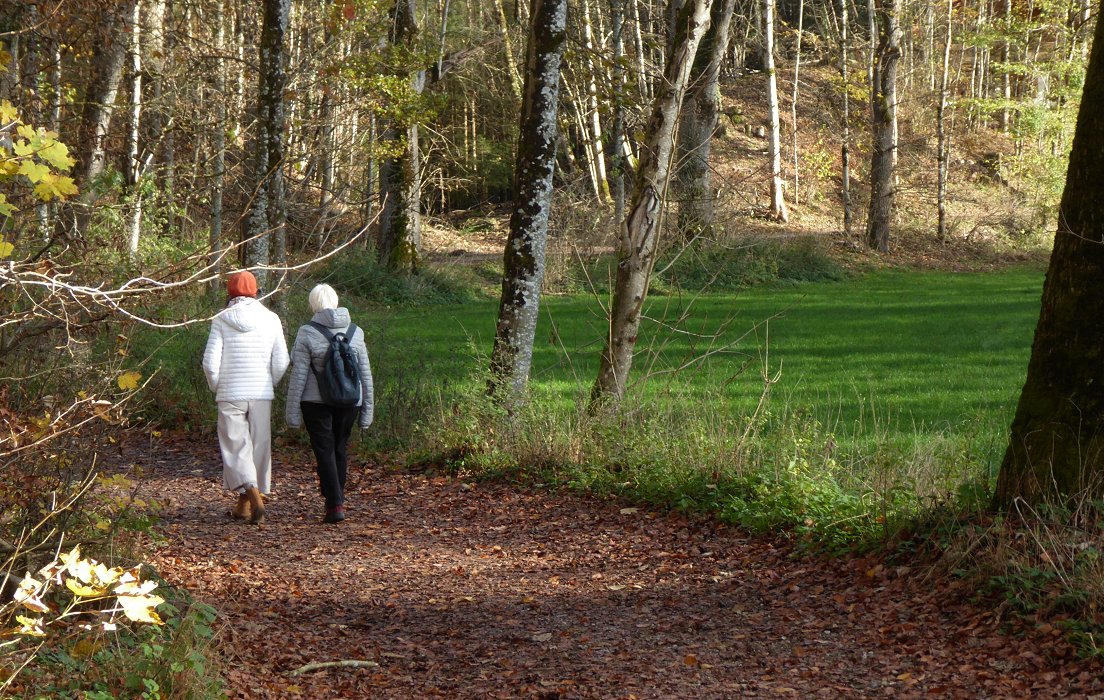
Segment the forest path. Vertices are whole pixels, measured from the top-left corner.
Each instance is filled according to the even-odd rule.
[[[348,521],[336,526],[320,525],[321,505],[309,453],[280,448],[266,523],[259,528],[233,521],[225,515],[233,500],[220,488],[218,451],[213,441],[167,438],[150,445],[126,447],[120,461],[146,469],[146,483],[165,503],[162,528],[167,540],[153,556],[163,575],[218,608],[223,625],[219,635],[232,698],[459,698],[1092,697],[1104,697],[1099,666],[1074,661],[1055,635],[1004,636],[991,614],[975,608],[907,571],[872,570],[858,561],[790,558],[788,547],[708,521],[645,511],[557,492],[429,477],[358,465],[350,470]],[[330,669],[291,676],[303,664],[347,659],[370,661],[379,666]]]

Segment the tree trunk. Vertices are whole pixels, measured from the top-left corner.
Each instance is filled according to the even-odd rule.
[[[937,159],[938,175],[937,196],[938,218],[938,237],[940,242],[947,241],[946,200],[947,181],[949,170],[949,141],[945,119],[948,97],[948,85],[951,44],[953,37],[953,0],[947,0],[947,22],[946,39],[944,47],[939,99],[937,113],[937,128],[938,148]]]
[[[257,120],[252,154],[253,198],[251,209],[245,221],[243,236],[245,266],[253,269],[260,287],[268,287],[268,273],[264,268],[272,263],[273,241],[278,251],[284,226],[282,169],[284,128],[284,96],[287,79],[284,63],[285,41],[290,10],[290,0],[265,0],[259,50],[259,89],[257,107]]]
[[[641,321],[641,316],[658,245],[659,224],[672,157],[678,114],[699,43],[709,24],[710,0],[689,0],[679,14],[674,41],[666,59],[664,78],[652,107],[641,150],[629,213],[620,230],[617,274],[610,314],[610,326],[601,357],[598,375],[592,391],[591,404],[592,409],[605,400],[619,402],[625,392]]]
[[[729,44],[731,20],[736,0],[713,0],[709,28],[704,34],[696,54],[681,113],[678,134],[678,154],[675,181],[676,198],[679,203],[679,230],[684,237],[691,238],[710,233],[714,220],[714,206],[710,159],[711,143],[717,129],[719,106],[719,75]]]
[[[105,41],[95,43],[91,64],[91,74],[79,131],[77,158],[80,176],[82,195],[76,221],[78,235],[83,237],[90,222],[97,194],[92,182],[104,171],[106,163],[106,142],[126,59],[129,40],[127,34],[127,19],[136,0],[131,0],[124,5],[114,7],[104,16],[105,32]]]
[[[894,129],[896,106],[896,70],[900,52],[900,30],[898,25],[896,0],[883,0],[876,2],[878,31],[878,40],[873,67],[873,77],[871,103],[872,117],[871,193],[868,218],[867,237],[869,248],[888,253],[890,228],[892,217],[895,191],[894,180],[894,155],[896,148]]]
[[[1104,294],[1101,287],[1104,276],[1104,198],[1099,197],[1099,184],[1104,178],[1104,24],[1098,22],[1085,80],[1054,246],[1043,290],[1041,309],[1025,383],[1011,428],[1011,435],[996,485],[995,506],[1007,507],[1020,498],[1028,502],[1071,496],[1087,488],[1095,499],[1104,494],[1104,430]]]
[[[514,182],[515,204],[511,219],[509,237],[505,247],[502,292],[491,364],[491,394],[513,408],[522,400],[530,371],[545,264],[545,253],[552,198],[552,183],[555,164],[558,96],[562,59],[566,41],[566,21],[568,0],[532,0],[525,83]]]
[[[590,129],[588,137],[594,158],[595,175],[599,200],[604,203],[611,199],[605,159],[605,150],[602,138],[603,133],[598,100],[597,78],[599,70],[592,58],[595,52],[594,35],[591,18],[590,3],[584,0],[584,28],[585,50],[587,97],[586,111],[589,117],[587,125]]]
[[[614,206],[614,222],[620,222],[624,219],[625,196],[625,157],[623,148],[625,129],[624,103],[626,99],[624,67],[622,63],[624,54],[623,45],[623,34],[625,18],[624,0],[611,0],[610,4],[613,53],[613,84],[611,126],[610,140],[612,144],[610,151],[609,175],[611,194]]]
[[[421,189],[420,156],[417,124],[402,126],[393,123],[383,133],[382,139],[393,150],[402,149],[400,158],[387,157],[379,165],[379,179],[380,197],[382,201],[379,226],[379,258],[386,266],[395,271],[410,273],[417,271],[420,253],[420,201]],[[390,43],[413,49],[418,30],[413,0],[397,0],[394,10]],[[410,77],[414,93],[421,94],[425,85],[425,71],[415,71]]]
[[[225,58],[226,46],[225,16],[226,0],[219,0],[215,19],[216,29],[215,91],[217,103],[217,118],[213,135],[213,151],[211,181],[211,202],[209,244],[209,261],[215,278],[210,285],[213,292],[221,286],[218,278],[221,272],[223,195],[225,172],[226,131],[228,127],[228,96],[226,92],[226,62]]]
[[[784,198],[781,170],[781,145],[779,104],[774,54],[774,16],[776,0],[764,0],[763,5],[764,47],[765,69],[768,80],[768,103],[770,124],[769,155],[771,172],[770,181],[770,218],[784,222],[788,221],[788,214]]]
[[[799,0],[798,21],[791,106],[792,134],[793,161],[794,171],[794,188],[793,201],[795,206],[799,205],[799,176],[800,170],[798,136],[797,106],[799,94],[801,55],[804,21],[804,0]]]
[[[840,4],[841,23],[840,36],[840,70],[843,87],[843,117],[841,155],[842,167],[842,199],[844,211],[844,232],[849,236],[852,230],[853,214],[850,186],[850,113],[849,86],[849,53],[848,26],[849,22],[848,11],[848,0],[839,0]]]
[[[139,184],[142,175],[140,147],[140,138],[142,107],[142,62],[140,21],[141,7],[141,0],[136,0],[131,7],[131,15],[128,22],[131,33],[131,117],[127,148],[127,161],[126,180],[131,200],[130,218],[128,224],[128,244],[127,251],[132,258],[137,254],[140,240],[142,215],[142,199]]]

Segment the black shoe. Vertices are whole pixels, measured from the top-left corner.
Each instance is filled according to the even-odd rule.
[[[343,506],[339,505],[332,508],[328,508],[323,519],[323,523],[332,524],[341,522],[345,520],[345,515]]]

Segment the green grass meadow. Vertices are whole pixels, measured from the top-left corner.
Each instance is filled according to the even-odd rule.
[[[721,419],[738,420],[754,412],[764,389],[763,374],[778,378],[771,388],[770,404],[808,413],[840,435],[859,437],[871,430],[888,428],[910,433],[948,429],[981,416],[1007,418],[1023,382],[1041,292],[1042,274],[1031,269],[985,274],[882,272],[846,281],[777,288],[759,287],[736,293],[652,297],[648,305],[630,390],[635,400],[654,400],[673,412],[709,413]],[[384,314],[360,314],[370,334],[370,347],[380,392],[408,392],[414,387],[437,391],[444,397],[480,386],[493,339],[496,304],[491,300],[456,306],[422,308]],[[532,371],[533,403],[553,412],[573,411],[586,395],[595,376],[605,322],[601,305],[608,300],[575,294],[543,298]]]

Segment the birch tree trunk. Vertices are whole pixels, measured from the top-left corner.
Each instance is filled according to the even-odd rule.
[[[282,170],[284,119],[284,96],[287,80],[284,64],[285,41],[290,10],[290,0],[265,0],[259,52],[259,87],[256,124],[252,158],[252,173],[254,185],[252,205],[243,225],[244,265],[254,270],[259,286],[268,287],[268,272],[264,268],[271,265],[275,246],[278,260],[281,235],[284,227]]]
[[[896,105],[896,70],[900,52],[900,29],[898,25],[896,0],[883,0],[875,3],[877,10],[878,40],[873,67],[873,78],[871,102],[872,116],[871,193],[870,199],[867,234],[869,248],[888,253],[890,228],[893,212],[893,202],[895,194],[894,177],[894,154],[896,147],[894,132]]]
[[[1041,308],[1024,385],[1011,428],[1011,437],[996,483],[995,506],[1007,507],[1020,498],[1030,503],[1078,495],[1084,489],[1091,498],[1099,498],[1104,491],[1104,383],[1101,379],[1104,343],[1104,297],[1101,287],[1104,276],[1104,198],[1100,198],[1099,189],[1104,173],[1104,22],[1098,22],[1084,85],[1054,245],[1043,290]]]
[[[953,0],[947,0],[947,26],[943,56],[939,98],[937,113],[937,136],[938,140],[937,161],[938,172],[937,197],[938,219],[938,237],[940,242],[947,241],[946,199],[947,181],[949,170],[949,139],[945,122],[948,99],[948,86],[951,44],[953,36]]]
[[[545,266],[545,253],[552,198],[552,184],[556,155],[558,95],[562,60],[566,42],[566,21],[568,0],[531,0],[531,27],[528,40],[525,81],[514,182],[515,204],[504,254],[504,272],[494,348],[492,352],[490,393],[498,400],[513,408],[523,400],[531,366],[533,346],[539,314],[539,304]]]
[[[770,125],[769,143],[770,177],[770,218],[784,222],[788,221],[788,214],[784,198],[781,170],[781,146],[779,104],[774,54],[774,17],[776,0],[764,0],[763,7],[764,49],[765,69],[768,80],[768,102]]]
[[[128,135],[126,180],[131,200],[131,209],[128,224],[128,237],[127,252],[132,257],[137,255],[140,240],[142,215],[142,198],[139,186],[142,173],[140,147],[140,138],[142,107],[142,74],[141,25],[140,21],[141,7],[141,0],[136,0],[130,9],[131,13],[128,23],[130,27],[131,89],[131,99],[130,130]]]
[[[799,94],[801,55],[804,21],[804,0],[799,0],[798,21],[791,106],[793,163],[794,171],[794,188],[793,199],[795,206],[799,204],[799,193],[800,171],[798,137],[797,105]]]
[[[843,87],[843,117],[841,155],[842,171],[841,175],[842,183],[842,196],[844,212],[844,233],[850,235],[853,222],[853,210],[850,187],[850,110],[849,87],[849,29],[848,0],[839,0],[841,21],[840,38],[840,70]]]
[[[710,0],[689,0],[679,13],[673,42],[665,63],[664,78],[653,104],[640,154],[628,217],[620,227],[617,277],[610,312],[610,325],[600,360],[600,367],[591,398],[592,411],[603,401],[619,402],[624,395],[640,327],[642,310],[645,301],[658,247],[659,225],[672,158],[678,115],[698,46],[709,24]]]
[[[703,235],[708,235],[714,223],[714,206],[710,159],[712,141],[717,129],[719,106],[719,79],[720,69],[728,49],[731,22],[736,0],[713,0],[710,12],[710,24],[701,41],[694,60],[680,116],[677,165],[675,177],[675,198],[679,204],[679,231],[687,239]]]

